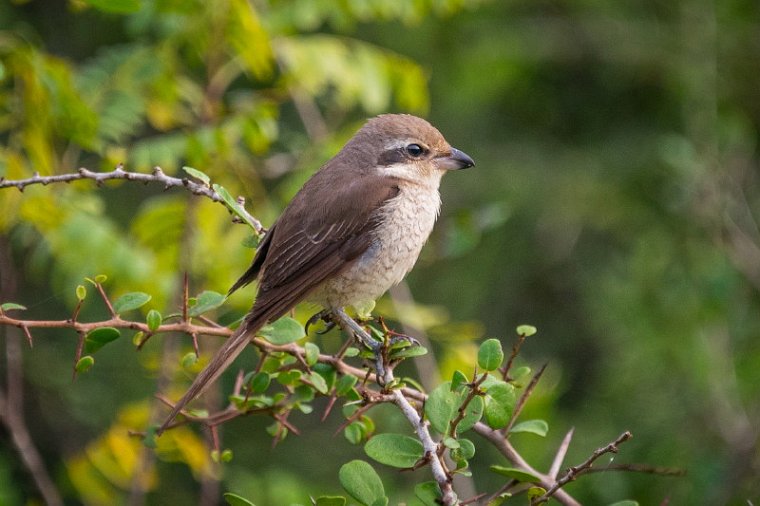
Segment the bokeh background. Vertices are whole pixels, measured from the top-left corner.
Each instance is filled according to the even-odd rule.
[[[533,323],[540,331],[526,343],[521,364],[549,368],[525,415],[549,420],[548,438],[515,435],[514,445],[537,467],[545,469],[565,432],[576,429],[566,464],[578,463],[626,429],[635,436],[611,462],[684,468],[688,475],[678,478],[607,471],[596,473],[566,487],[587,505],[633,499],[645,504],[757,504],[760,499],[760,255],[758,157],[760,111],[760,4],[754,0],[603,1],[599,0],[86,0],[52,1],[31,0],[0,3],[0,177],[11,179],[88,169],[109,170],[122,161],[129,170],[148,171],[155,164],[178,176],[183,165],[193,166],[247,201],[249,210],[268,226],[302,183],[370,116],[384,112],[409,112],[428,117],[454,145],[474,157],[477,167],[444,178],[442,218],[408,284],[414,305],[403,290],[379,303],[379,312],[427,333],[441,374],[472,367],[479,340],[496,336],[510,347],[516,324]],[[223,491],[234,491],[261,505],[307,504],[309,495],[338,492],[337,467],[364,454],[334,431],[342,421],[338,412],[322,423],[316,413],[292,419],[304,432],[271,449],[266,418],[245,418],[226,425],[221,436],[236,457],[221,470],[208,459],[207,435],[188,428],[174,432],[157,456],[127,434],[148,422],[157,385],[176,396],[189,379],[178,360],[192,348],[188,338],[157,338],[138,354],[127,337],[98,352],[96,367],[72,383],[70,374],[77,336],[69,332],[36,332],[32,350],[14,330],[3,328],[5,377],[22,358],[25,424],[67,504],[215,504]],[[176,303],[182,272],[188,271],[192,289],[224,292],[249,263],[253,250],[242,245],[249,233],[220,206],[183,192],[133,184],[77,184],[0,190],[0,269],[4,299],[27,305],[26,318],[63,319],[71,313],[82,277],[106,274],[111,295],[140,290],[154,295],[148,306],[169,314]],[[39,496],[5,429],[0,430],[0,504],[38,504]],[[504,461],[479,441],[472,480],[477,491],[493,491],[502,480],[486,466]],[[401,474],[379,468],[394,504],[406,500],[427,471]],[[243,314],[255,290],[236,294],[217,314],[223,322]],[[391,409],[375,416],[380,431],[404,426]],[[106,318],[105,309],[94,299],[85,306],[82,319]],[[329,350],[341,340],[332,334],[319,343]],[[219,404],[231,376],[208,402]]]

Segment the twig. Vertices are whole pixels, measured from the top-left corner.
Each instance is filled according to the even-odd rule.
[[[577,466],[570,467],[566,473],[558,480],[541,496],[535,499],[531,503],[532,506],[540,504],[547,501],[560,490],[559,489],[582,474],[588,472],[591,468],[593,464],[598,458],[607,453],[618,453],[618,446],[632,437],[632,435],[628,430],[619,436],[616,440],[609,444],[594,451],[590,457],[584,462]]]
[[[452,485],[452,480],[447,471],[442,457],[438,453],[438,444],[432,439],[429,429],[429,422],[421,419],[422,418],[400,389],[395,389],[391,392],[394,404],[398,407],[414,429],[423,447],[425,457],[429,459],[433,476],[441,491],[441,501],[444,506],[454,506],[458,501]],[[371,342],[372,338],[354,321],[341,311],[335,311],[334,316],[343,330],[352,333],[355,338],[364,342]],[[390,384],[393,380],[393,372],[390,367],[386,367],[384,373],[385,384]]]
[[[123,170],[123,165],[119,164],[112,172],[94,172],[84,168],[78,169],[76,173],[72,173],[48,176],[42,176],[36,172],[33,177],[19,180],[8,180],[0,178],[0,189],[14,187],[23,192],[27,186],[36,184],[47,185],[53,183],[67,183],[79,180],[92,180],[99,186],[110,180],[124,180],[163,184],[165,189],[176,187],[183,187],[196,195],[204,196],[215,202],[225,203],[224,199],[210,186],[196,182],[188,178],[179,178],[167,176],[160,167],[155,167],[151,174],[132,172]],[[264,228],[259,221],[241,207],[237,211],[243,213],[246,217],[246,221],[251,224],[257,233],[262,233]]]
[[[527,400],[532,393],[538,382],[542,376],[548,364],[544,364],[534,375],[518,400],[508,423],[502,430],[503,434],[508,434],[518,417],[524,407]]]
[[[554,479],[538,471],[528,464],[524,459],[512,446],[500,430],[492,428],[482,422],[477,422],[473,428],[475,432],[482,436],[494,446],[513,466],[538,478],[538,484],[548,490],[554,483]],[[557,489],[554,494],[554,498],[562,504],[566,506],[580,506],[580,503],[564,491]]]
[[[548,476],[556,480],[567,452],[574,433],[574,428],[571,428],[564,437],[560,445],[554,458],[548,473]]]
[[[519,335],[517,340],[513,347],[510,355],[502,369],[502,378],[506,381],[510,381],[509,373],[515,359],[519,353],[522,345],[527,337],[528,336],[523,335]]]

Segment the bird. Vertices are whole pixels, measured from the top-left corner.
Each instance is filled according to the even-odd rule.
[[[161,434],[181,411],[221,374],[244,349],[263,326],[278,319],[303,301],[315,303],[326,311],[342,311],[344,307],[371,308],[377,298],[403,279],[413,267],[434,226],[442,205],[438,188],[445,172],[474,166],[473,158],[451,146],[440,132],[426,120],[409,114],[383,114],[367,120],[337,154],[323,165],[300,189],[262,239],[250,266],[229,290],[230,294],[258,279],[258,292],[252,307],[236,330],[194,380],[186,392],[174,405],[168,417],[156,433]]]

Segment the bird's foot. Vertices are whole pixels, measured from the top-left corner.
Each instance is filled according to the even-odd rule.
[[[326,323],[326,327],[323,330],[317,331],[317,334],[324,334],[332,330],[336,326],[336,322],[333,319],[333,315],[332,311],[328,310],[323,310],[311,316],[305,325],[305,333],[308,334],[310,326],[315,324],[321,320]]]

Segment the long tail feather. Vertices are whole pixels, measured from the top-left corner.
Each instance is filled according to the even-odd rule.
[[[199,395],[221,375],[245,348],[253,336],[264,324],[254,325],[247,324],[244,320],[236,332],[232,334],[206,367],[198,375],[184,395],[177,401],[168,417],[157,431],[158,436],[167,428],[182,409]]]

